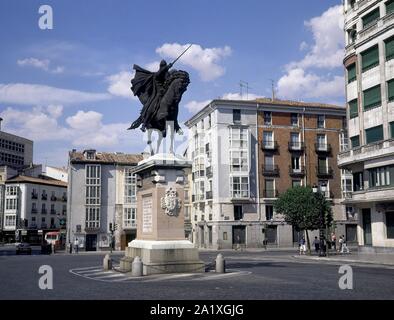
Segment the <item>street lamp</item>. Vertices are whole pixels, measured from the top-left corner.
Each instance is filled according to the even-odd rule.
[[[324,243],[324,234],[323,225],[325,225],[325,222],[324,213],[322,209],[320,212],[320,219],[319,238],[319,257],[327,256],[326,255],[326,254],[324,250],[323,251]],[[327,189],[327,188],[326,184],[322,184],[318,186],[314,185],[312,188],[314,194],[321,193],[325,196]]]

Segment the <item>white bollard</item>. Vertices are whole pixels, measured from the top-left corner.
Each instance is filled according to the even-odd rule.
[[[222,254],[218,254],[216,260],[216,273],[225,273],[225,261]]]
[[[103,267],[104,271],[108,271],[112,269],[112,259],[111,259],[109,254],[105,255],[105,256],[103,260]]]
[[[140,257],[136,256],[132,264],[132,276],[137,277],[141,277],[143,274],[143,265]]]

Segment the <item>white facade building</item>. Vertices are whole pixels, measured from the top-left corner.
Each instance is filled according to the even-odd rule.
[[[92,251],[109,250],[112,242],[111,225],[113,231],[117,225],[117,229],[114,231],[115,249],[123,249],[132,240],[136,237],[136,177],[131,173],[131,169],[143,159],[141,155],[134,155],[119,153],[101,153],[94,150],[87,150],[80,152],[73,150],[69,156],[68,217],[67,242],[73,242],[78,239],[81,250]]]
[[[348,108],[347,116],[348,122],[348,133],[350,141],[350,150],[344,152],[338,156],[338,163],[341,168],[345,168],[352,171],[353,176],[353,185],[352,192],[347,193],[346,205],[353,207],[358,217],[358,233],[359,245],[362,250],[385,251],[390,251],[394,249],[394,101],[394,1],[360,0],[361,1],[345,0],[344,5],[345,16],[346,52],[344,63],[346,70],[346,96]]]

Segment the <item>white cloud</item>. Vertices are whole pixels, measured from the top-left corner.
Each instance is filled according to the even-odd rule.
[[[226,93],[219,99],[230,100],[254,100],[262,97],[251,93],[248,94],[247,98],[246,93],[241,96],[241,94],[239,93]],[[193,100],[185,104],[186,109],[193,114],[198,112],[208,105],[212,100],[208,100],[200,101]]]
[[[114,146],[121,147],[137,145],[141,144],[143,140],[142,134],[140,130],[128,131],[129,123],[115,123],[105,124],[102,122],[103,114],[93,111],[84,111],[80,110],[75,114],[66,118],[65,124],[62,124],[59,119],[63,114],[63,110],[62,106],[50,106],[46,107],[36,107],[28,110],[24,109],[22,110],[9,107],[0,113],[0,117],[4,118],[4,127],[6,131],[31,139],[36,142],[59,141],[63,146],[67,143],[74,147],[84,147],[107,148],[113,151]]]
[[[160,61],[155,61],[150,63],[145,66],[146,69],[152,72],[154,72],[158,71],[160,65]]]
[[[18,83],[6,84],[0,84],[0,103],[6,103],[24,105],[34,105],[67,104],[71,104],[105,100],[111,97],[109,94],[99,93],[93,93],[59,88],[42,85]]]
[[[287,99],[314,98],[341,97],[344,93],[344,77],[339,76],[335,76],[331,78],[327,78],[319,76],[313,73],[306,73],[302,68],[298,68],[289,71],[286,75],[281,78],[278,83],[278,92],[281,97],[286,97]]]
[[[108,92],[115,96],[117,96],[125,98],[134,98],[134,96],[130,88],[131,88],[131,80],[134,76],[135,72],[121,71],[121,72],[111,75],[107,77],[107,82],[109,83]]]
[[[342,62],[344,54],[343,15],[343,9],[341,5],[337,5],[326,10],[321,16],[315,17],[304,23],[311,31],[313,35],[314,43],[309,46],[304,40],[300,45],[300,50],[307,51],[304,58],[299,61],[290,62],[286,67],[286,74],[279,79],[277,86],[278,94],[280,98],[292,99],[301,100],[299,99],[317,98],[325,100],[331,100],[334,98],[343,97],[344,93],[344,78],[342,75]],[[341,74],[340,76],[334,74]]]
[[[40,69],[50,73],[59,74],[63,73],[65,69],[63,66],[58,66],[53,69],[50,69],[50,67],[51,61],[47,59],[42,60],[35,58],[30,57],[32,58],[21,59],[23,60],[17,60],[17,64],[22,67],[32,67]]]
[[[226,46],[222,48],[204,48],[197,44],[194,44],[181,58],[177,63],[186,65],[196,70],[203,81],[211,81],[216,79],[225,73],[225,68],[219,65],[219,64],[225,57],[230,56],[232,51],[230,47]],[[176,43],[167,43],[156,49],[157,53],[166,58],[175,59],[190,45],[188,44],[183,45]]]

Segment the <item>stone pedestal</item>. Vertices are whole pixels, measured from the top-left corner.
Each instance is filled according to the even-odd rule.
[[[186,180],[184,170],[191,167],[190,162],[183,158],[167,154],[158,154],[140,162],[134,171],[137,175],[139,188],[137,192],[137,239],[129,243],[125,256],[121,261],[121,268],[125,271],[130,271],[133,259],[137,256],[141,258],[143,265],[143,275],[165,273],[184,273],[205,272],[204,263],[199,260],[198,251],[191,242],[185,239],[184,216],[184,184]]]

